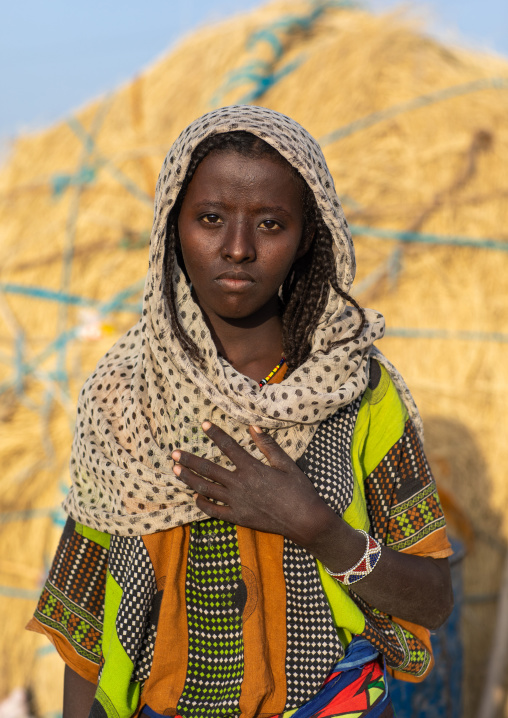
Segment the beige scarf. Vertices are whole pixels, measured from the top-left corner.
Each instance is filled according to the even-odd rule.
[[[353,281],[355,266],[351,237],[331,177],[319,145],[300,125],[283,115],[262,107],[232,106],[210,112],[188,126],[173,145],[164,162],[157,185],[148,274],[146,279],[141,320],[108,351],[84,386],[79,399],[77,421],[71,461],[72,487],[63,507],[71,517],[95,529],[123,536],[148,534],[207,517],[195,506],[191,491],[173,474],[171,452],[178,447],[228,466],[229,462],[202,432],[201,423],[207,418],[228,432],[241,445],[261,458],[246,429],[253,423],[269,431],[284,450],[296,461],[307,447],[320,422],[358,397],[368,384],[369,358],[374,354],[388,368],[414,420],[421,426],[416,407],[401,377],[372,344],[384,334],[384,320],[380,314],[366,309],[367,324],[361,336],[325,354],[323,350],[338,338],[352,336],[360,318],[333,290],[313,338],[310,358],[280,384],[270,384],[261,389],[256,381],[240,374],[218,354],[200,310],[178,265],[174,273],[178,311],[183,326],[197,344],[205,349],[206,363],[198,367],[183,351],[171,328],[164,289],[163,257],[168,214],[175,203],[194,148],[209,135],[245,129],[269,143],[297,169],[313,191],[322,216],[333,236],[338,284],[347,292]]]

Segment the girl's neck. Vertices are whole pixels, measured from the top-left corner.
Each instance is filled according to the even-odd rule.
[[[274,315],[259,323],[250,325],[244,321],[236,323],[232,320],[215,321],[213,326],[209,326],[218,351],[238,372],[258,381],[264,378],[280,361],[283,354],[282,341],[282,324],[280,316]]]

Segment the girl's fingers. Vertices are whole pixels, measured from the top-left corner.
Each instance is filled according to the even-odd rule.
[[[196,474],[218,483],[226,484],[230,471],[202,457],[182,451],[174,451],[172,457],[177,464],[186,467]]]
[[[258,427],[250,426],[249,429],[251,435],[258,448],[265,456],[272,467],[283,471],[287,471],[294,465],[293,461],[277,443],[270,434],[264,432]]]
[[[196,506],[210,517],[231,522],[230,509],[228,506],[222,506],[214,503],[199,495],[196,499]]]
[[[227,501],[227,492],[222,485],[207,480],[202,477],[197,475],[188,469],[180,465],[180,473],[174,472],[182,481],[201,496],[207,499],[211,499],[214,501],[220,501],[225,504]]]
[[[252,458],[233,438],[217,426],[208,421],[202,423],[202,427],[208,437],[212,439],[219,448],[234,464],[239,469],[246,461],[250,461]]]

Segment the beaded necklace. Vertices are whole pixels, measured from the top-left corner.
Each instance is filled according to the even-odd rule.
[[[275,375],[284,364],[286,360],[283,356],[278,365],[276,365],[266,377],[259,382],[259,384],[260,388],[261,388],[269,382],[271,378]]]

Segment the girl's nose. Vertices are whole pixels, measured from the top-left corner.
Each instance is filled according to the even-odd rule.
[[[256,256],[254,233],[252,229],[248,226],[248,222],[240,221],[230,224],[224,237],[224,243],[222,249],[222,256],[229,261],[236,263],[240,263],[253,261]]]

